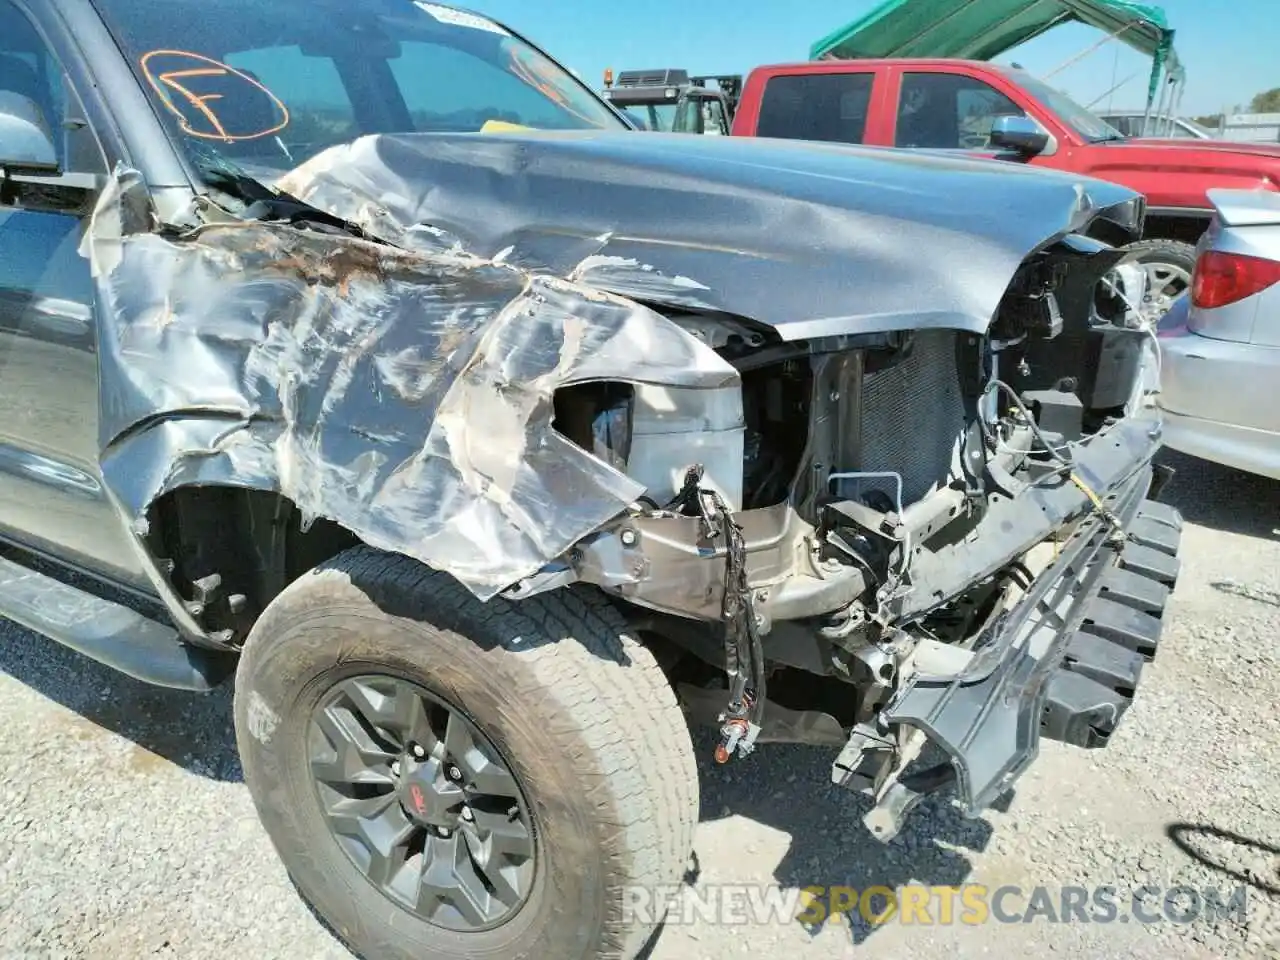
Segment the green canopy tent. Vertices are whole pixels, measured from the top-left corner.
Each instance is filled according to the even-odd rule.
[[[886,0],[864,16],[812,45],[810,59],[929,57],[989,60],[1064,23],[1079,22],[1099,29],[1153,58],[1146,107],[1148,120],[1158,98],[1157,117],[1173,114],[1185,75],[1173,47],[1174,34],[1162,8],[1129,0]]]

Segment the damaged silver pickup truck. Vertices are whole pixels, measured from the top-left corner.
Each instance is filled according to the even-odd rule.
[[[699,793],[689,720],[712,724],[715,761],[742,763],[763,742],[830,744],[834,781],[867,794],[870,833],[890,841],[920,796],[950,789],[971,816],[1005,797],[1046,738],[1103,747],[1132,700],[1178,572],[1179,515],[1158,503],[1157,341],[1141,318],[1144,274],[1100,238],[1140,233],[1144,199],[1115,185],[980,160],[794,142],[640,134],[553,60],[507,28],[469,12],[412,0],[0,0],[0,534],[0,613],[147,682],[205,691],[235,675],[235,723],[247,782],[265,827],[302,893],[365,958],[591,958],[635,955],[655,922],[626,909],[636,893],[679,881],[692,848]]]

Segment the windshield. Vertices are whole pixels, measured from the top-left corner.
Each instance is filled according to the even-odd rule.
[[[552,130],[627,129],[624,123],[597,97],[556,63],[491,20],[436,4],[406,0],[192,0],[97,0],[112,31],[162,116],[201,170],[286,171],[324,149],[366,134],[420,132],[486,132],[524,128]]]
[[[656,104],[643,104],[629,105],[624,108],[625,112],[648,130],[662,132],[671,132],[674,127],[678,108],[676,102],[664,102]]]
[[[1065,124],[1071,128],[1086,141],[1097,142],[1108,140],[1125,139],[1124,134],[1060,91],[1025,71],[1012,70],[1015,81],[1046,106]]]

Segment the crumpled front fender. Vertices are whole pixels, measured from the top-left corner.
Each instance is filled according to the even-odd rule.
[[[456,577],[484,599],[529,575],[627,507],[644,488],[554,430],[553,393],[570,384],[602,379],[708,389],[736,382],[737,372],[707,347],[653,310],[566,280],[463,254],[418,254],[346,236],[257,221],[210,225],[176,239],[154,231],[139,179],[124,171],[99,201],[84,244],[95,274],[99,331],[101,464],[105,482],[137,533],[146,530],[148,507],[162,494],[188,484],[226,483],[281,493],[307,517],[328,517],[378,548],[406,554]]]

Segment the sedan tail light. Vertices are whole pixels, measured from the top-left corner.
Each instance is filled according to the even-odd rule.
[[[1207,249],[1199,255],[1193,272],[1191,295],[1191,303],[1198,308],[1213,308],[1224,307],[1253,295],[1280,281],[1280,262],[1268,259]]]

